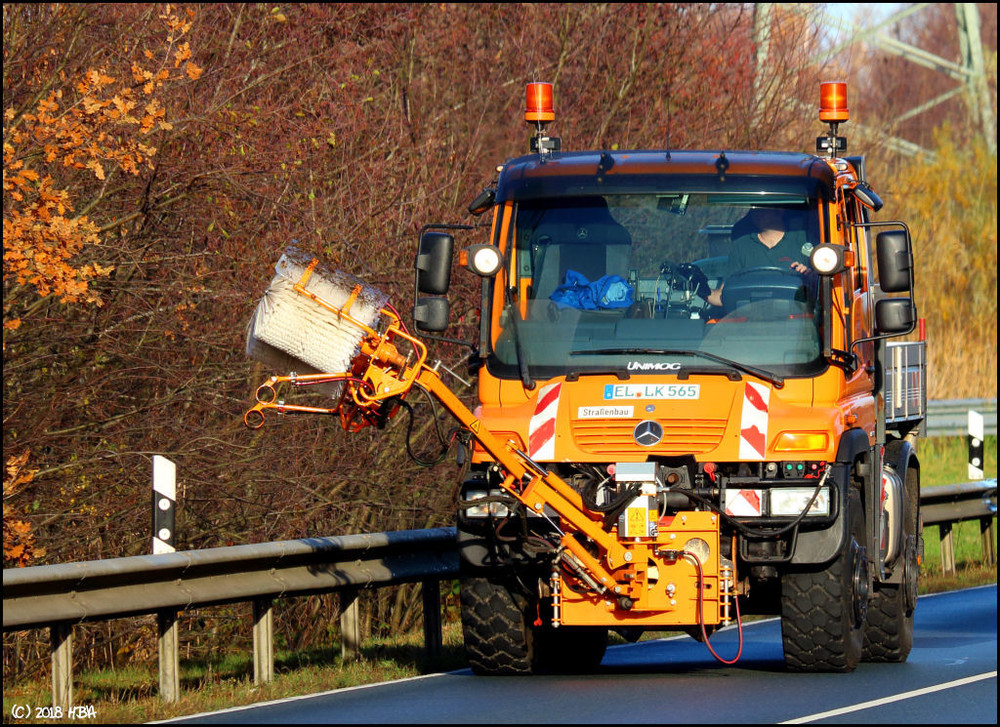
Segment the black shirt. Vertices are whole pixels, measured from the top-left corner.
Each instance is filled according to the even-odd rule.
[[[777,267],[787,270],[794,261],[808,266],[812,247],[808,242],[803,231],[786,231],[783,237],[773,248],[769,248],[760,241],[757,232],[741,236],[733,242],[729,257],[728,276],[747,269],[762,267]]]

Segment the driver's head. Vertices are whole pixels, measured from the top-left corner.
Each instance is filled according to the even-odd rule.
[[[766,207],[752,209],[750,215],[752,221],[758,231],[773,230],[785,230],[784,211],[778,208]]]

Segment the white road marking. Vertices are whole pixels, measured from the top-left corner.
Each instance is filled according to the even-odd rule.
[[[413,681],[429,679],[469,671],[468,669],[462,669],[451,672],[437,673],[421,675],[394,680],[344,687],[311,694],[299,695],[262,702],[256,702],[197,714],[178,716],[163,720],[151,721],[146,724],[163,724],[183,720],[208,717],[221,714],[232,713],[257,708],[290,703],[307,700],[316,697],[362,690],[382,686],[393,685]]]
[[[850,706],[780,722],[777,724],[803,724],[839,715],[851,713],[924,695],[988,679],[997,677],[997,670],[949,682],[878,699]]]

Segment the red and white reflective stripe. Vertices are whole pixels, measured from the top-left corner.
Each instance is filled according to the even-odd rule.
[[[725,513],[731,516],[744,517],[758,517],[762,515],[761,502],[761,494],[759,490],[748,489],[736,491],[726,490],[726,504]]]
[[[746,460],[761,460],[765,459],[769,417],[768,413],[770,389],[765,386],[749,382],[745,382],[741,422],[739,453],[740,458]]]
[[[534,413],[529,423],[528,438],[528,452],[531,459],[550,460],[555,457],[555,435],[557,415],[561,390],[561,383],[556,383],[543,387],[539,392]]]

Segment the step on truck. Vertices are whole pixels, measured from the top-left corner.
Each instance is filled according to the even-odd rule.
[[[648,631],[686,631],[727,664],[740,653],[717,654],[711,634],[749,614],[779,614],[785,662],[794,671],[852,671],[860,661],[904,662],[911,648],[922,546],[916,442],[925,412],[923,335],[888,341],[921,328],[916,315],[910,232],[904,223],[873,221],[883,203],[866,177],[864,157],[846,155],[846,139],[837,133],[849,116],[845,83],[822,84],[819,117],[828,127],[816,142],[816,153],[653,150],[566,151],[548,129],[554,118],[551,84],[527,86],[525,119],[532,130],[528,154],[498,165],[495,179],[469,206],[470,214],[492,216],[489,240],[462,248],[457,262],[482,277],[481,322],[472,360],[478,379],[478,407],[468,410],[426,362],[426,346],[390,306],[368,323],[352,317],[352,298],[333,303],[308,291],[308,273],[301,273],[299,294],[362,331],[346,365],[318,368],[346,373],[276,376],[263,385],[245,421],[259,427],[267,410],[296,410],[276,400],[276,385],[338,381],[337,406],[303,410],[339,413],[346,430],[385,423],[413,387],[441,400],[467,432],[468,467],[457,508],[462,623],[468,660],[474,672],[487,675],[589,670],[601,662],[610,630],[631,641]],[[455,238],[474,226],[430,224],[421,232],[416,260],[414,327],[426,337],[447,331]]]

